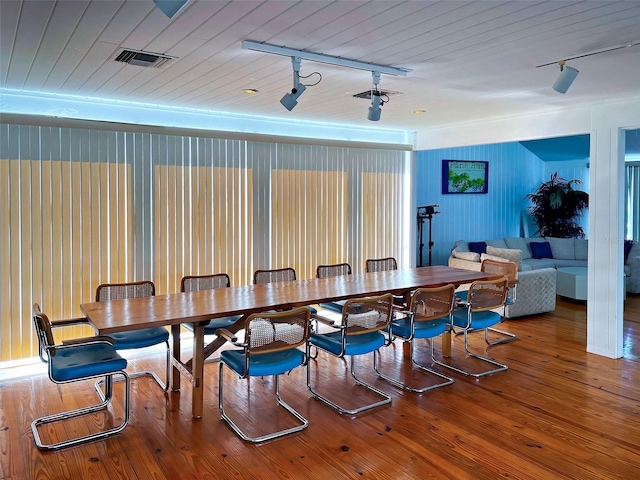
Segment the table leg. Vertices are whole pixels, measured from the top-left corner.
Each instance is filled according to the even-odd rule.
[[[193,350],[192,365],[192,414],[194,418],[201,418],[203,413],[203,388],[204,358],[204,326],[202,322],[194,322]]]
[[[442,353],[443,357],[450,357],[451,355],[451,345],[452,339],[450,330],[448,330],[441,334],[442,340]]]
[[[173,358],[179,361],[180,359],[180,325],[171,325],[172,345],[172,352]],[[172,368],[171,381],[172,391],[180,391],[180,370],[174,366]]]

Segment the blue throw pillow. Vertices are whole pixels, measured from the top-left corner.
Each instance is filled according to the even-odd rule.
[[[554,259],[552,254],[551,249],[549,242],[531,242],[530,247],[532,254],[532,258],[537,259],[547,258]]]
[[[626,264],[628,257],[629,254],[633,246],[633,241],[631,240],[625,240],[624,243],[624,263]]]
[[[469,242],[469,249],[470,251],[478,254],[482,254],[486,253],[487,246],[486,242]]]

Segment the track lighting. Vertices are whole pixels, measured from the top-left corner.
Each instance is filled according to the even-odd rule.
[[[300,82],[300,77],[299,73],[301,60],[299,57],[291,57],[292,61],[293,71],[293,87],[290,93],[285,94],[280,101],[280,102],[287,110],[291,111],[297,104],[298,99],[306,89],[307,87]]]
[[[556,62],[560,65],[560,74],[554,84],[552,88],[557,92],[562,94],[566,93],[569,88],[577,76],[579,72],[578,70],[570,66],[568,66],[564,60]]]
[[[372,71],[373,85],[371,91],[371,99],[372,101],[368,111],[368,120],[373,121],[379,121],[381,116],[381,108],[384,104],[381,93],[378,88],[379,83],[380,79],[380,72],[376,71]]]

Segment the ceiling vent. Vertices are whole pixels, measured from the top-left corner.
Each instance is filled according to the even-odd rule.
[[[367,99],[371,100],[371,90],[368,90],[357,94],[352,95],[355,98]],[[389,97],[397,95],[402,95],[402,93],[401,92],[391,91],[379,88],[380,89],[378,89],[381,95],[385,96],[385,95]]]
[[[116,56],[115,61],[137,66],[159,68],[165,65],[170,61],[176,58],[161,54],[156,53],[124,49]]]

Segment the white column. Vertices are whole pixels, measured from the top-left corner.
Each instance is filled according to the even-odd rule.
[[[640,102],[626,102],[593,107],[591,111],[590,180],[589,226],[588,233],[589,244],[588,261],[587,351],[612,358],[620,358],[623,354],[623,307],[624,283],[623,273],[624,207],[624,127],[636,127],[640,122]]]

